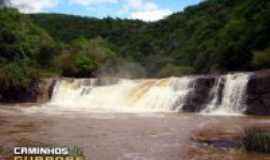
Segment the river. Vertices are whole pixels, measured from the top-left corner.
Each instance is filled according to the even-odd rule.
[[[270,159],[269,155],[248,154],[244,151],[239,150],[233,151],[228,150],[212,149],[211,147],[199,145],[190,138],[197,133],[203,133],[207,135],[219,137],[222,134],[238,135],[242,129],[248,126],[261,125],[270,126],[270,119],[241,116],[206,116],[194,114],[158,113],[98,113],[68,112],[60,112],[52,114],[43,112],[33,112],[33,107],[3,107],[0,111],[0,145],[11,152],[13,146],[49,146],[53,145],[58,146],[77,146],[83,150],[84,154],[88,160],[192,160],[247,160]]]

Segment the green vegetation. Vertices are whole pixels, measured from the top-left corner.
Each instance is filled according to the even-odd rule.
[[[9,95],[9,91],[18,92],[22,92],[27,90],[32,82],[38,80],[39,76],[38,68],[42,68],[38,58],[48,47],[49,49],[54,42],[53,39],[42,29],[32,24],[30,17],[23,15],[19,13],[14,9],[10,9],[2,8],[0,11],[0,76],[0,95],[3,97]]]
[[[103,39],[99,37],[99,38],[94,39],[90,40],[80,37],[80,38],[73,40],[69,45],[64,47],[62,50],[62,54],[58,55],[55,59],[55,65],[59,68],[60,68],[62,72],[61,72],[63,76],[80,77],[89,77],[93,76],[93,73],[99,69],[97,68],[101,68],[104,63],[115,55],[115,53],[109,48],[104,46],[107,46],[107,42]]]
[[[193,73],[194,73],[194,69],[192,67],[180,66],[176,66],[171,64],[167,64],[164,68],[162,68],[159,74],[162,77],[166,77],[174,75],[174,76],[178,76],[181,77],[179,76],[189,75]]]
[[[242,142],[244,147],[247,151],[251,151],[265,153],[270,153],[270,131],[265,130],[257,128],[247,128],[244,132],[242,138]]]
[[[253,61],[252,60],[254,67],[261,68],[270,68],[270,48],[266,48],[268,49],[262,51],[254,52]]]
[[[3,7],[8,4],[6,0],[2,0],[0,4],[0,37],[0,96],[15,90],[27,90],[32,83],[42,77],[58,76],[81,77],[88,77],[101,75],[137,77],[147,76],[154,77],[179,76],[200,73],[220,72],[260,69],[270,67],[270,1],[264,0],[207,0],[197,5],[186,8],[183,12],[176,13],[159,22],[148,23],[137,20],[128,20],[108,18],[100,19],[58,14],[39,14],[25,15],[20,13],[15,9]]]
[[[176,13],[163,20],[152,23],[144,23],[140,21],[135,21],[107,18],[100,20],[99,19],[57,14],[36,14],[31,16],[35,23],[48,31],[53,38],[58,41],[64,43],[69,43],[79,37],[85,37],[89,39],[101,37],[109,42],[118,56],[141,65],[145,68],[148,76],[155,77],[159,77],[160,70],[168,64],[175,66],[181,66],[193,68],[194,73],[225,72],[229,71],[250,70],[267,67],[267,65],[254,65],[253,60],[253,56],[269,47],[270,33],[270,1],[264,0],[207,0],[197,5],[186,8],[183,12]]]

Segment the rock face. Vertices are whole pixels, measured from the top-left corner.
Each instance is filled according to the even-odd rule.
[[[44,103],[50,100],[50,99],[52,95],[54,85],[56,82],[56,80],[52,79],[44,79],[42,80],[31,83],[33,84],[25,91],[13,91],[6,93],[4,94],[6,95],[0,95],[0,102],[3,103]]]
[[[199,112],[203,110],[209,102],[211,98],[211,96],[210,92],[214,85],[217,78],[213,76],[199,76],[192,85],[193,85],[193,91],[188,94],[185,104],[182,109],[183,109],[184,112]]]
[[[255,72],[252,76],[250,81],[249,82],[247,90],[247,102],[248,108],[246,112],[247,114],[260,115],[270,115],[270,70],[263,70],[261,71]]]
[[[52,79],[43,79],[45,80],[41,80],[40,83],[39,82],[35,91],[35,96],[33,96],[34,103],[35,102],[41,103],[45,103],[47,102],[51,99],[53,92],[54,87],[57,81],[58,80]]]

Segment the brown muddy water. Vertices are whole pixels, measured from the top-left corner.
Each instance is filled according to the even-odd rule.
[[[157,113],[138,113],[134,114],[122,113],[86,113],[71,111],[73,112],[60,112],[53,114],[43,111],[28,112],[30,108],[0,106],[0,155],[5,156],[12,155],[13,146],[38,146],[42,145],[49,146],[76,146],[83,150],[85,157],[89,160],[270,160],[270,155],[266,155],[253,153],[248,153],[241,149],[225,149],[213,147],[197,142],[197,140],[204,141],[204,140],[231,139],[237,139],[243,128],[250,126],[255,126],[270,127],[270,118],[260,117],[234,116],[228,116],[224,117],[220,116],[206,116],[195,114]]]

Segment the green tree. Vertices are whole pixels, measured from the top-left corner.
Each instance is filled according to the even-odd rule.
[[[252,64],[253,64],[255,68],[270,68],[270,48],[268,48],[262,51],[258,51],[254,52],[253,57]]]

